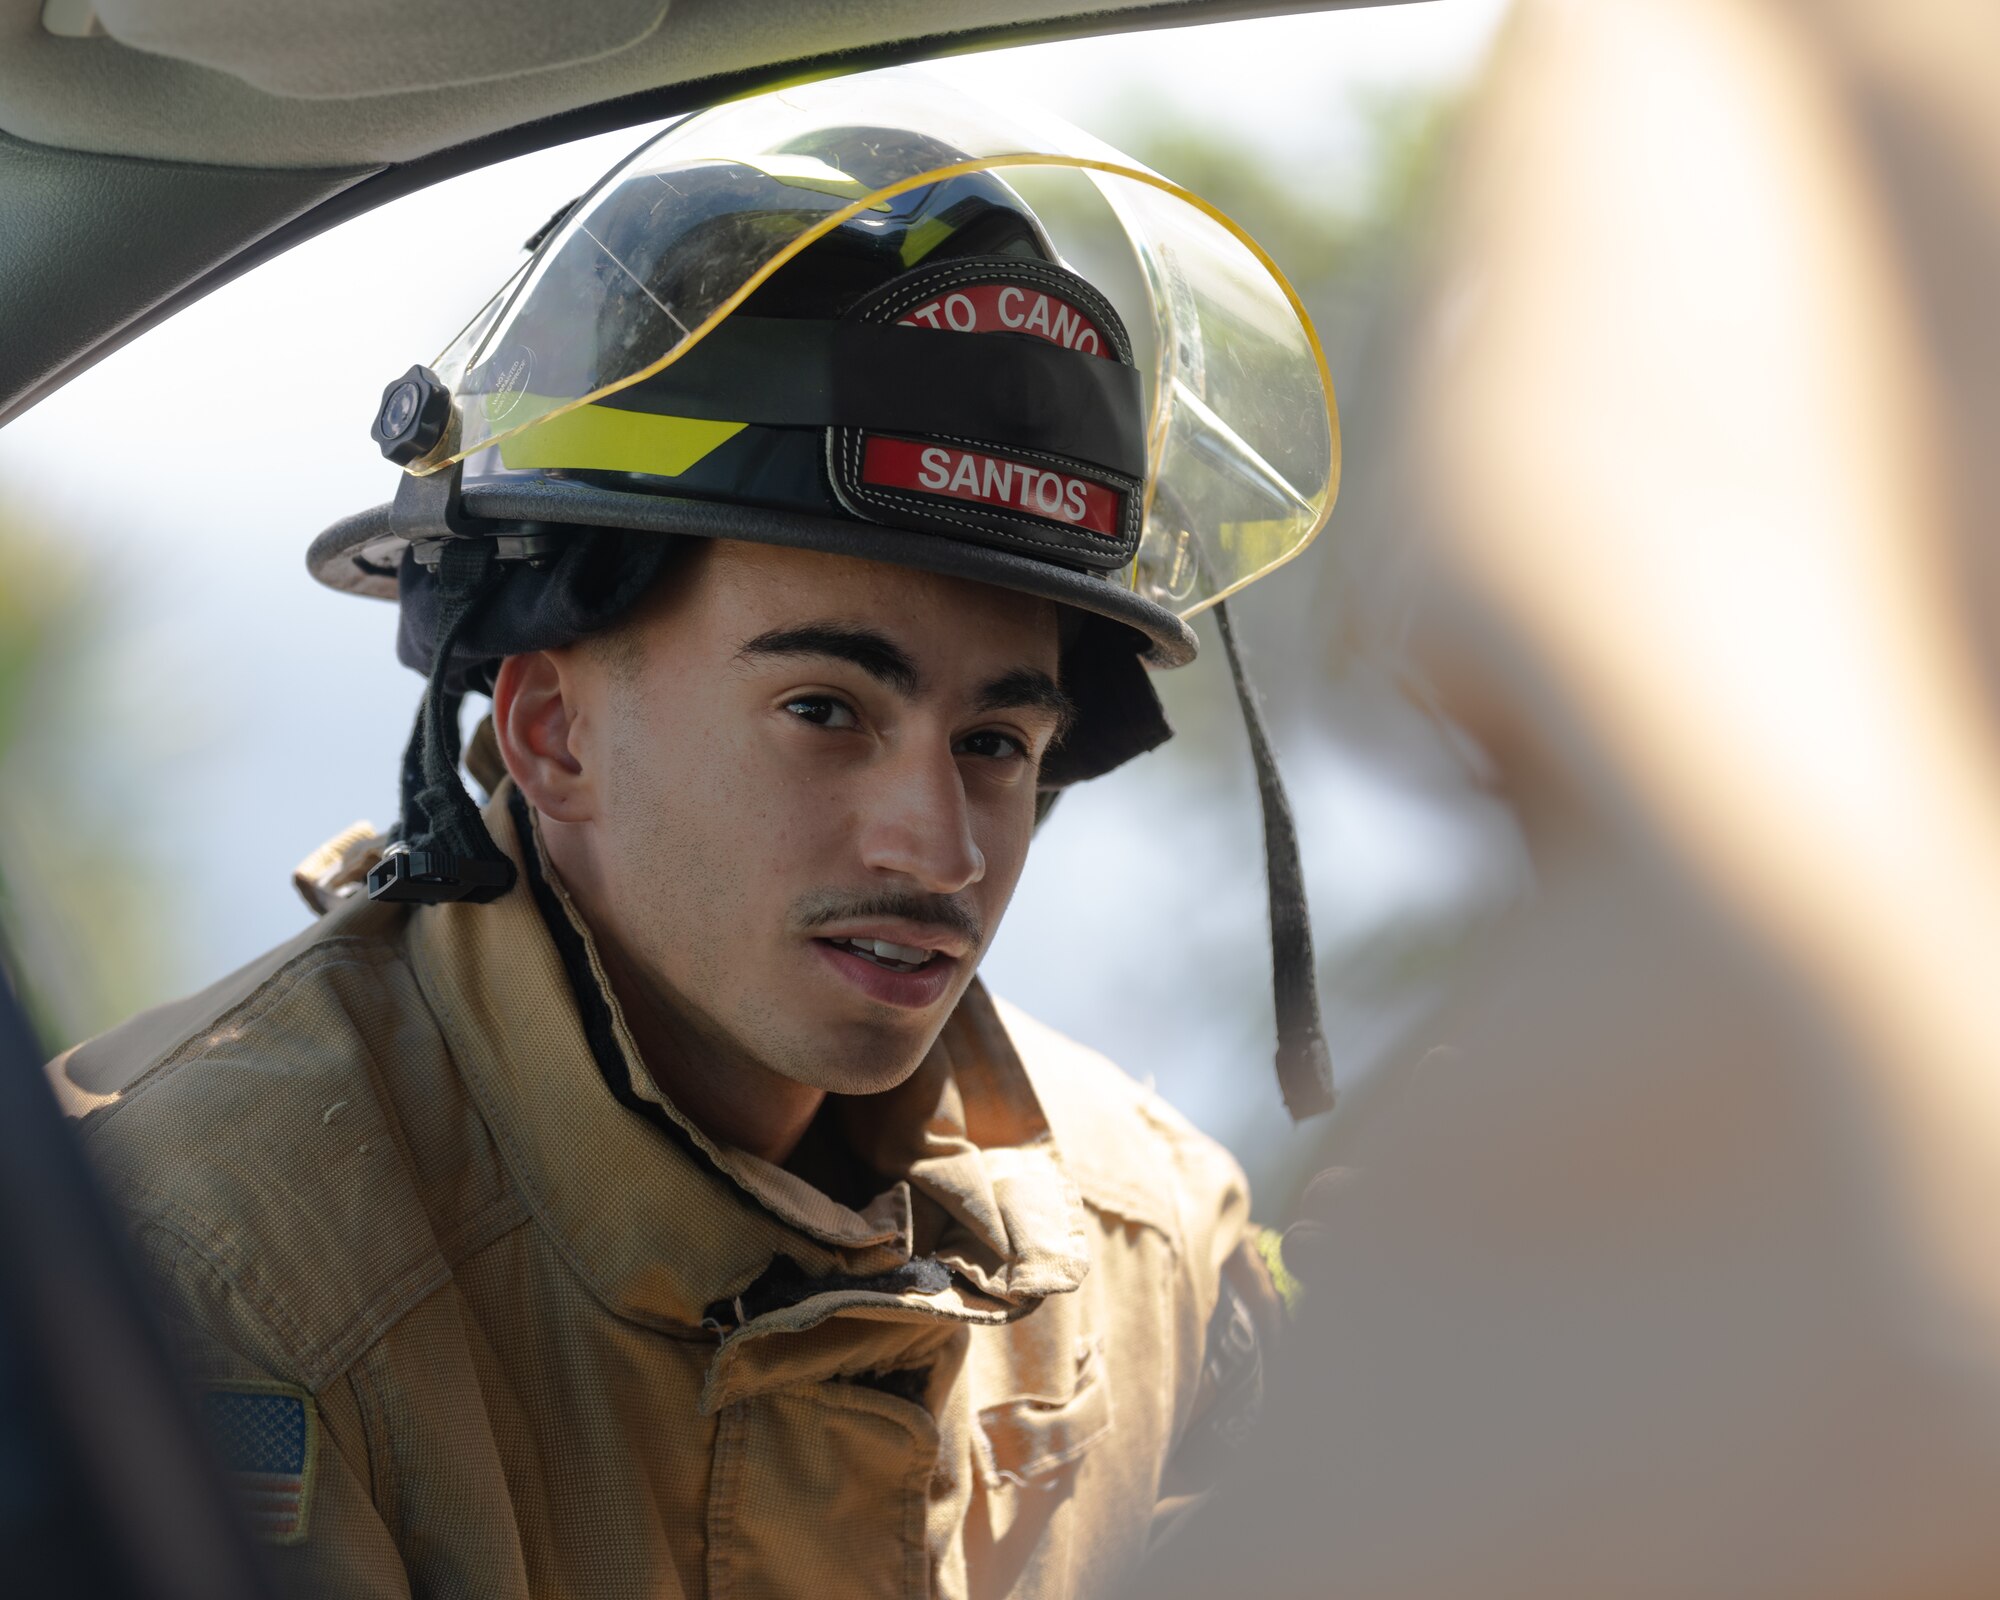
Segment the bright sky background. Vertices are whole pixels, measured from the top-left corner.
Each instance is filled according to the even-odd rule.
[[[391,497],[396,479],[365,434],[383,383],[435,350],[517,263],[521,240],[642,136],[631,129],[522,159],[397,202],[287,254],[136,341],[0,432],[0,502],[92,556],[115,591],[117,636],[89,690],[100,727],[114,732],[101,771],[172,899],[176,986],[202,985],[305,925],[288,871],[309,849],[356,818],[391,821],[397,761],[421,685],[393,660],[393,609],[320,591],[303,573],[305,545],[332,519]],[[1261,856],[1254,807],[1227,818],[1148,788],[1142,764],[1067,803],[1042,840],[987,972],[998,990],[1161,1083],[1194,1117],[1224,1134],[1242,1134],[1214,1058],[1252,1053],[1228,1075],[1274,1105],[1266,1039],[1243,1039],[1241,1021],[1198,1004],[1205,965],[1265,982]],[[1504,0],[1434,0],[1420,4],[1163,31],[956,58],[935,69],[985,94],[1034,98],[1087,127],[1138,101],[1164,102],[1172,116],[1233,130],[1305,184],[1352,185],[1360,168],[1358,107],[1378,92],[1459,83],[1477,68],[1504,9]],[[1306,829],[1340,836],[1340,915],[1359,920],[1447,890],[1464,844],[1374,775],[1322,754],[1299,775]]]

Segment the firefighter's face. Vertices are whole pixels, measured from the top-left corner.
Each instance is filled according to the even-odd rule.
[[[626,965],[623,988],[639,985],[718,1069],[736,1062],[834,1093],[870,1093],[895,1085],[913,1071],[966,987],[1013,893],[1032,835],[1038,764],[1065,718],[1055,607],[983,585],[827,554],[722,542],[688,557],[615,640],[508,662],[496,700],[508,764],[540,812],[552,856],[599,937]]]

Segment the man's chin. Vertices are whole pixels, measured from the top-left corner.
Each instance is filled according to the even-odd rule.
[[[894,1026],[849,1022],[822,1024],[800,1039],[798,1049],[785,1052],[788,1060],[767,1060],[766,1065],[786,1078],[828,1093],[855,1096],[883,1093],[904,1083],[917,1069],[934,1043],[948,1010],[936,1018],[919,1022],[912,1018]]]

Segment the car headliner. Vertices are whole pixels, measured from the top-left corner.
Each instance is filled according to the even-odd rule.
[[[819,5],[750,0],[574,0],[557,16],[535,0],[436,0],[415,27],[387,0],[188,0],[165,18],[142,0],[0,0],[0,270],[0,424],[146,328],[288,246],[385,201],[494,161],[781,83],[969,49],[1253,16],[1402,2],[1395,0],[1095,0],[959,0],[946,14],[930,0],[851,0]]]

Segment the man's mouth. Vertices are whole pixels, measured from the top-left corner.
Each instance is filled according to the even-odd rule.
[[[831,938],[822,941],[892,971],[913,972],[924,969],[937,959],[939,952],[933,949],[902,945],[879,939],[860,939]]]
[[[913,1012],[928,1012],[962,985],[979,952],[978,929],[968,916],[955,914],[931,918],[899,914],[898,909],[855,906],[844,915],[815,918],[811,942],[834,974],[875,1003]]]

